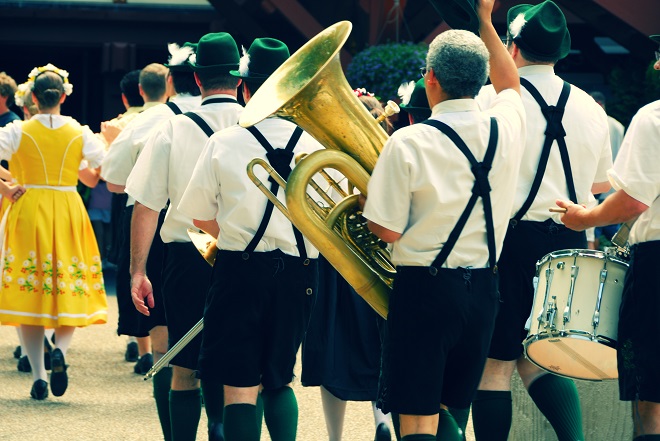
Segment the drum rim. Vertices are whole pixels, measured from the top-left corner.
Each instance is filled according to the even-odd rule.
[[[551,252],[542,257],[536,264],[538,269],[553,259],[565,257],[593,257],[598,259],[605,260],[623,265],[627,268],[629,267],[629,263],[623,260],[618,257],[599,250],[581,249],[564,249]]]

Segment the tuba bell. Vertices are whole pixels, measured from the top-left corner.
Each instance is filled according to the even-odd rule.
[[[351,31],[352,23],[344,20],[324,30],[305,44],[271,75],[250,99],[240,118],[239,125],[249,127],[272,115],[294,122],[327,148],[306,156],[297,163],[286,182],[263,160],[256,159],[247,167],[250,178],[308,239],[358,293],[383,317],[387,316],[388,300],[395,271],[384,244],[369,231],[358,205],[358,195],[341,192],[343,198],[335,204],[329,197],[321,195],[330,207],[320,207],[307,193],[309,187],[318,187],[312,178],[325,169],[335,169],[346,177],[351,185],[366,196],[368,180],[388,135],[354,94],[342,71],[339,54]],[[257,165],[266,169],[285,191],[286,207],[261,183],[252,170]],[[399,109],[394,104],[388,114],[396,113]],[[331,183],[336,190],[338,185]]]

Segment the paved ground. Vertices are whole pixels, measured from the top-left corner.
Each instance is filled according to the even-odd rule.
[[[162,440],[153,399],[151,383],[132,373],[132,364],[123,361],[126,339],[116,335],[117,306],[115,296],[109,296],[109,323],[77,330],[67,357],[69,368],[69,388],[63,397],[50,397],[44,401],[36,401],[29,398],[32,375],[16,371],[16,360],[11,356],[18,340],[14,327],[0,326],[0,441],[68,441],[101,440],[151,441]],[[296,383],[295,388],[299,401],[299,420],[298,439],[303,441],[322,440],[327,438],[318,388],[305,388]],[[353,402],[348,405],[343,440],[350,441],[372,440],[374,432],[371,403]],[[197,440],[206,440],[206,419],[203,415]],[[264,429],[262,439],[271,440]]]

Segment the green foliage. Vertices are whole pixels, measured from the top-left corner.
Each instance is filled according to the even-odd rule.
[[[372,46],[355,55],[346,72],[346,77],[352,88],[363,88],[379,97],[383,101],[398,99],[397,91],[401,83],[417,80],[420,76],[419,68],[426,66],[425,62],[428,45],[424,43],[415,44],[409,42],[405,43],[391,43]]]
[[[653,69],[653,64],[647,65],[641,65],[634,62],[623,67],[614,68],[610,73],[608,81],[613,97],[611,101],[608,101],[607,110],[609,114],[627,127],[638,109],[651,102],[660,99],[660,73]]]

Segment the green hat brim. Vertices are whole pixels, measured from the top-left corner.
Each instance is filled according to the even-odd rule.
[[[407,111],[407,110],[411,110],[416,111],[416,110],[421,111],[425,110],[430,112],[432,110],[428,107],[421,107],[411,106],[399,105],[400,108]]]
[[[517,46],[527,52],[529,55],[539,59],[550,60],[559,60],[565,58],[570,52],[571,41],[570,34],[567,28],[562,41],[557,50],[551,53],[543,53],[532,47],[520,36],[513,39]],[[539,5],[523,4],[522,4],[511,7],[507,13],[507,34],[509,34],[509,27],[511,23],[519,14],[524,13],[530,9]]]
[[[229,74],[229,72],[238,68],[238,64],[225,64],[217,65],[201,66],[193,63],[189,63],[191,70],[195,72],[210,73],[224,73]]]
[[[247,75],[243,75],[237,70],[232,70],[228,73],[232,76],[239,78],[246,79],[263,80],[267,79],[270,75],[261,74],[250,72],[249,71]]]
[[[649,38],[653,41],[660,44],[660,34],[656,34],[654,35],[650,35]]]
[[[473,0],[432,0],[432,3],[443,19],[452,29],[461,29],[470,31],[478,35],[479,29],[479,20],[475,9]]]

